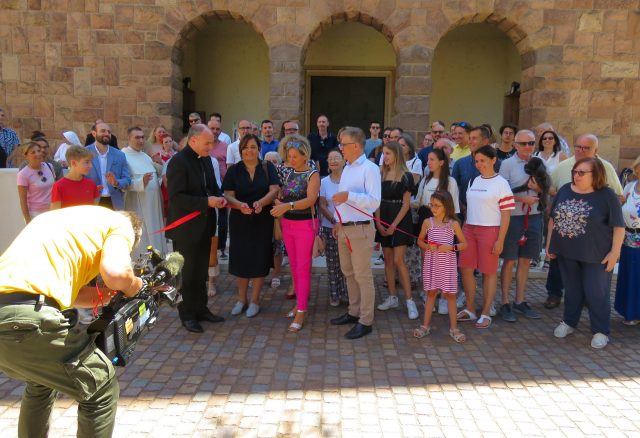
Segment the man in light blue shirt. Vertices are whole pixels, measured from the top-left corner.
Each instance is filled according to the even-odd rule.
[[[381,201],[381,177],[379,168],[365,157],[364,150],[365,136],[361,128],[347,127],[340,134],[340,148],[348,163],[343,171],[337,192],[332,199],[336,208],[335,218],[338,223],[334,228],[334,235],[338,241],[338,245],[341,268],[346,278],[349,300],[348,312],[340,317],[331,320],[332,325],[356,324],[344,335],[348,339],[356,339],[371,333],[374,316],[375,291],[370,261],[372,253],[375,231],[371,220]]]

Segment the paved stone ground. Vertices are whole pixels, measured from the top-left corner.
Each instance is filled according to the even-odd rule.
[[[561,341],[551,335],[561,316],[561,309],[543,310],[544,289],[542,280],[531,280],[528,299],[543,316],[539,321],[521,319],[512,325],[495,318],[492,328],[482,331],[463,326],[468,338],[467,344],[457,345],[449,338],[447,317],[436,316],[433,336],[418,341],[410,335],[417,322],[408,320],[403,309],[377,313],[374,334],[353,342],[342,337],[347,328],[330,326],[327,321],[345,310],[328,307],[326,285],[313,294],[307,322],[300,334],[286,333],[288,320],[282,317],[292,303],[282,298],[289,280],[285,280],[279,290],[265,290],[261,314],[252,320],[239,316],[219,325],[206,325],[204,335],[189,334],[179,326],[176,311],[164,308],[158,327],[146,336],[137,350],[137,360],[124,370],[118,370],[121,392],[115,437],[216,436],[223,437],[322,436],[335,437],[486,436],[582,436],[587,435],[640,436],[640,328],[622,326],[619,316],[613,315],[611,345],[599,352],[589,347],[591,337],[586,316],[575,334]],[[0,375],[0,433],[4,437],[15,436],[22,384]],[[75,436],[77,405],[66,397],[58,399],[52,418],[51,436]],[[213,311],[227,315],[235,301],[232,278],[224,275],[219,287],[222,292],[211,301]],[[314,274],[313,285],[324,284],[322,274]],[[380,296],[382,275],[375,275]]]

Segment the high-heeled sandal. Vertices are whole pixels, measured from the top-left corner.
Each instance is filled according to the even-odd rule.
[[[286,318],[293,318],[295,317],[296,309],[297,311],[296,307],[295,307],[283,316]]]
[[[296,333],[300,331],[302,328],[304,323],[298,323],[294,322],[290,324],[287,330],[292,333]],[[306,311],[297,310],[296,312],[299,313],[306,313]]]

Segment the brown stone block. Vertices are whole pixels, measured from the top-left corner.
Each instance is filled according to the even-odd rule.
[[[613,55],[614,40],[613,35],[609,34],[601,34],[596,36],[595,45],[595,53],[597,59],[611,60]]]
[[[48,22],[48,15],[44,12],[32,12],[28,11],[22,13],[22,23],[26,28],[30,28],[34,26],[47,26]],[[12,24],[15,25],[21,21],[19,19],[17,22],[13,22]]]
[[[33,105],[33,96],[28,94],[7,94],[4,103],[6,103],[6,106],[12,107],[20,105],[29,106]]]
[[[50,21],[47,27],[47,42],[66,42],[67,34],[67,13],[51,13],[49,20]]]
[[[308,34],[306,30],[300,27],[295,24],[291,24],[286,26],[286,41],[292,44],[302,47],[306,43]]]
[[[177,8],[169,8],[164,16],[164,22],[169,26],[176,32],[180,32],[183,28],[187,21],[183,13],[180,9],[176,7]]]
[[[68,96],[73,94],[73,89],[71,83],[54,82],[49,82],[45,85],[44,92],[45,94],[54,95],[64,96]]]
[[[634,43],[632,40],[624,39],[615,39],[614,42],[614,55],[623,54],[629,54],[634,55],[638,52],[634,48]]]
[[[587,61],[592,60],[593,56],[593,46],[587,46],[564,45],[564,61]]]
[[[552,41],[553,45],[560,45],[573,44],[575,41],[575,27],[571,25],[557,25],[553,27],[553,37]]]
[[[104,71],[105,77],[105,81],[106,85],[119,85],[120,80],[119,65],[119,60],[116,58],[105,59],[105,67]]]
[[[21,67],[22,66],[32,66],[43,67],[45,64],[45,57],[42,55],[23,55],[19,57]]]
[[[54,117],[54,111],[53,98],[50,96],[34,96],[34,113],[39,117]]]
[[[28,53],[29,49],[28,44],[27,29],[20,27],[12,28],[11,36],[13,53],[15,54]]]
[[[145,35],[143,32],[137,31],[122,31],[121,33],[123,38],[123,42],[127,44],[144,44],[145,39]]]
[[[119,98],[119,103],[120,115],[137,115],[137,102],[135,98]]]
[[[568,115],[573,118],[586,118],[588,111],[589,99],[590,93],[586,90],[574,90],[569,92],[569,110]]]
[[[33,95],[42,93],[42,88],[43,84],[41,82],[31,81],[17,81],[17,92],[21,94],[31,94]]]
[[[69,43],[64,43],[66,44],[62,44],[62,50],[61,55],[64,57],[69,57],[76,56],[79,54],[78,49],[78,45],[74,43],[73,44]]]
[[[394,35],[409,25],[411,14],[410,10],[402,10],[396,9],[384,22],[385,27],[389,29]]]
[[[171,102],[171,89],[167,87],[148,87],[146,90],[146,100],[149,102]]]
[[[72,109],[72,116],[74,121],[79,121],[89,123],[93,123],[95,120],[104,118],[104,110],[96,108],[84,108],[82,109]]]
[[[279,45],[270,47],[270,59],[274,61],[284,61],[295,62],[301,59],[302,54],[301,47],[296,45],[288,44],[283,44]]]
[[[146,42],[144,46],[144,58],[152,60],[169,60],[171,57],[172,47],[156,41],[152,41],[150,42]]]
[[[77,42],[78,42],[78,51],[80,55],[96,55],[96,46],[95,33],[89,30],[79,30]]]
[[[67,15],[67,19],[68,23],[67,24],[69,28],[82,29],[89,29],[91,26],[90,19],[90,15],[86,14],[82,12],[72,12]]]
[[[134,25],[137,30],[155,30],[157,25],[163,21],[164,15],[164,8],[153,6],[136,6],[134,10]]]
[[[581,14],[578,21],[578,30],[582,32],[593,32],[595,33],[603,31],[603,11],[589,11]]]
[[[73,56],[69,57],[62,57],[61,67],[81,67],[85,64],[84,63],[83,57],[77,56]]]
[[[115,21],[116,26],[128,25],[132,25],[134,22],[134,6],[121,4],[116,4],[114,9]]]
[[[91,68],[81,67],[74,69],[74,77],[73,81],[74,87],[74,95],[79,96],[90,96],[92,93],[92,79],[93,71]]]
[[[118,43],[122,41],[122,33],[112,30],[96,30],[95,32],[96,38],[96,42],[100,44],[113,44]]]
[[[23,118],[33,117],[34,115],[33,108],[32,104],[26,105],[13,104],[11,108],[12,116],[15,121],[16,119],[20,120]],[[24,130],[24,122],[22,122],[22,127]]]
[[[601,66],[601,73],[602,77],[634,78],[638,78],[639,72],[639,62],[621,62],[611,61],[609,62],[603,62]]]
[[[569,93],[565,90],[534,90],[532,102],[533,106],[539,106],[556,107],[560,106],[565,107],[569,104]]]
[[[396,80],[395,88],[397,95],[426,95],[431,88],[431,84],[429,79],[424,77],[401,77]]]
[[[420,96],[413,96],[399,95],[395,100],[395,110],[399,113],[425,113],[429,111],[430,105],[430,97],[426,95]]]
[[[109,86],[105,85],[92,85],[91,91],[91,95],[95,97],[108,97],[109,95]]]
[[[167,61],[145,60],[133,60],[131,65],[132,69],[132,74],[137,75],[145,76],[156,75],[165,75],[167,76],[171,74],[171,68],[172,70],[171,62]]]
[[[171,103],[158,103],[138,102],[137,107],[137,116],[150,116],[171,115]]]
[[[51,81],[62,82],[71,82],[73,79],[73,69],[69,68],[61,67],[50,67],[49,70],[49,77]]]
[[[433,49],[426,47],[422,45],[417,44],[407,47],[401,48],[398,52],[398,63],[422,63],[431,62],[433,57]]]
[[[594,5],[594,9],[602,9],[606,10],[611,9],[628,9],[630,4],[629,0],[595,0]]]
[[[16,24],[21,22],[21,17],[22,13],[21,12],[4,9],[0,15],[0,25],[10,25],[15,26]],[[23,14],[29,14],[28,12]],[[45,22],[46,25],[46,19]]]
[[[21,66],[20,69],[20,79],[24,80],[25,81],[33,81],[37,80],[36,73],[36,67],[32,66]],[[1,96],[3,94],[1,93],[0,93]]]
[[[392,117],[392,123],[396,126],[402,126],[405,131],[412,131],[416,132],[419,130],[424,129],[424,127],[428,125],[429,119],[429,114],[427,113],[415,114],[417,113],[399,113]]]
[[[48,67],[61,66],[61,47],[60,43],[47,43],[45,46],[45,66]]]
[[[113,15],[109,14],[96,14],[90,14],[90,24],[93,29],[113,29],[114,20]]]

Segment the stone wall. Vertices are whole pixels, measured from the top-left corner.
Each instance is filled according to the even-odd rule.
[[[35,128],[59,139],[61,131],[71,128],[83,135],[97,117],[111,122],[117,135],[123,137],[127,127],[135,124],[146,127],[163,124],[179,130],[182,104],[181,66],[182,50],[212,17],[245,21],[264,37],[270,57],[270,117],[278,122],[287,118],[302,118],[304,77],[302,66],[308,44],[335,22],[357,21],[379,30],[392,45],[397,55],[393,122],[419,134],[426,129],[429,117],[431,86],[431,61],[436,44],[449,30],[467,23],[488,22],[507,34],[517,46],[523,61],[520,125],[529,126],[548,120],[567,138],[589,130],[600,136],[604,156],[625,165],[640,152],[640,16],[638,1],[610,0],[539,0],[535,1],[473,0],[138,0],[134,3],[126,0],[0,0],[0,105],[8,110],[9,124],[17,128],[22,138]]]

